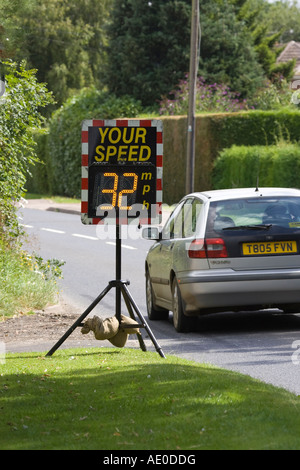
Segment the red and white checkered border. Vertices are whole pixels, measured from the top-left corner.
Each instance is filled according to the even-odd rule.
[[[110,120],[93,119],[89,120],[84,120],[82,124],[81,138],[82,144],[82,159],[81,194],[81,219],[84,224],[96,224],[103,223],[102,218],[89,218],[88,215],[88,127],[157,127],[156,162],[156,170],[157,174],[156,191],[156,210],[154,214],[151,213],[151,217],[145,220],[140,220],[141,224],[149,225],[161,223],[162,215],[162,188],[163,166],[163,128],[162,121],[157,120],[135,119],[124,119]],[[128,223],[121,220],[119,222]]]

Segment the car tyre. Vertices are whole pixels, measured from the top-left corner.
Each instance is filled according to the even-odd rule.
[[[175,277],[172,284],[172,293],[173,315],[173,324],[177,332],[187,332],[191,330],[195,323],[196,319],[192,317],[185,316],[184,312],[184,308],[182,299],[178,283]]]
[[[146,299],[147,311],[149,320],[155,321],[160,320],[165,320],[168,318],[169,312],[168,310],[161,308],[157,307],[155,303],[154,298],[153,290],[149,272],[147,269],[146,274]]]

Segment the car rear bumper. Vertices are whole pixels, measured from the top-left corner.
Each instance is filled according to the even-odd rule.
[[[254,306],[271,306],[300,303],[300,269],[292,269],[262,270],[234,271],[230,269],[220,269],[212,271],[196,271],[178,274],[178,279],[182,298],[185,304],[186,313],[191,314],[196,313],[200,310],[207,309],[218,308],[222,309],[227,307],[231,308],[236,307],[244,308]]]

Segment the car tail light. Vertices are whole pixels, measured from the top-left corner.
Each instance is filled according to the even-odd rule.
[[[224,240],[220,238],[209,238],[207,239],[195,239],[191,244],[189,248],[188,254],[190,258],[224,258],[228,257],[226,246]]]

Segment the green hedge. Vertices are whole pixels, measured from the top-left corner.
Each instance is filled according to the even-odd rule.
[[[100,118],[107,119],[120,117],[138,117],[140,112],[139,105],[130,99],[126,98],[119,100],[106,94],[92,90],[84,90],[80,95],[70,100],[59,110],[53,116],[49,125],[49,136],[43,140],[44,152],[40,145],[38,156],[46,163],[45,167],[37,166],[35,173],[36,177],[40,167],[43,175],[47,175],[49,193],[71,196],[80,196],[81,162],[81,123],[83,119]],[[296,142],[300,141],[300,112],[287,109],[279,111],[256,111],[199,115],[196,120],[195,191],[209,190],[213,188],[212,174],[214,163],[220,152],[234,145],[243,146],[272,146],[281,141]],[[185,180],[187,143],[187,117],[183,116],[159,117],[163,121],[164,131],[164,159],[163,182],[164,202],[170,204],[179,200],[185,193]],[[256,183],[256,177],[251,176],[251,187]]]
[[[297,143],[300,139],[300,112],[296,110],[283,109],[279,111],[255,111],[232,113],[224,113],[201,115],[196,116],[195,171],[195,191],[209,190],[213,188],[212,174],[215,160],[221,151],[234,145],[243,146],[271,146],[282,141]],[[171,203],[179,200],[185,193],[186,148],[187,132],[187,120],[185,116],[163,117],[164,129],[164,181],[163,185],[164,197],[164,202]],[[256,177],[251,179],[251,185],[256,184]]]
[[[222,151],[216,160],[212,174],[212,185],[213,189],[221,189],[239,187],[255,187],[258,181],[259,187],[281,187],[300,188],[300,146],[296,144],[280,144],[271,146],[233,146]]]
[[[52,117],[49,126],[49,134],[47,144],[47,151],[49,154],[49,188],[51,193],[73,197],[81,197],[81,178],[81,126],[83,120],[100,117],[104,119],[112,119],[118,117],[136,117],[141,111],[140,104],[129,97],[117,98],[104,92],[100,92],[94,89],[84,89],[80,94],[66,102],[65,105],[55,112]]]
[[[31,176],[28,177],[26,183],[26,190],[31,193],[42,194],[49,194],[50,192],[49,183],[51,178],[50,171],[51,166],[49,162],[49,157],[47,148],[48,133],[46,129],[43,133],[38,132],[34,132],[33,136],[36,143],[36,147],[35,150],[40,162],[36,163],[30,170]]]
[[[300,123],[300,113],[296,108],[295,110],[287,108],[278,111],[253,111],[227,114],[211,115],[211,137],[216,144],[215,150],[231,147],[233,145],[272,145],[282,138],[290,142],[299,141],[300,137],[299,129]]]

